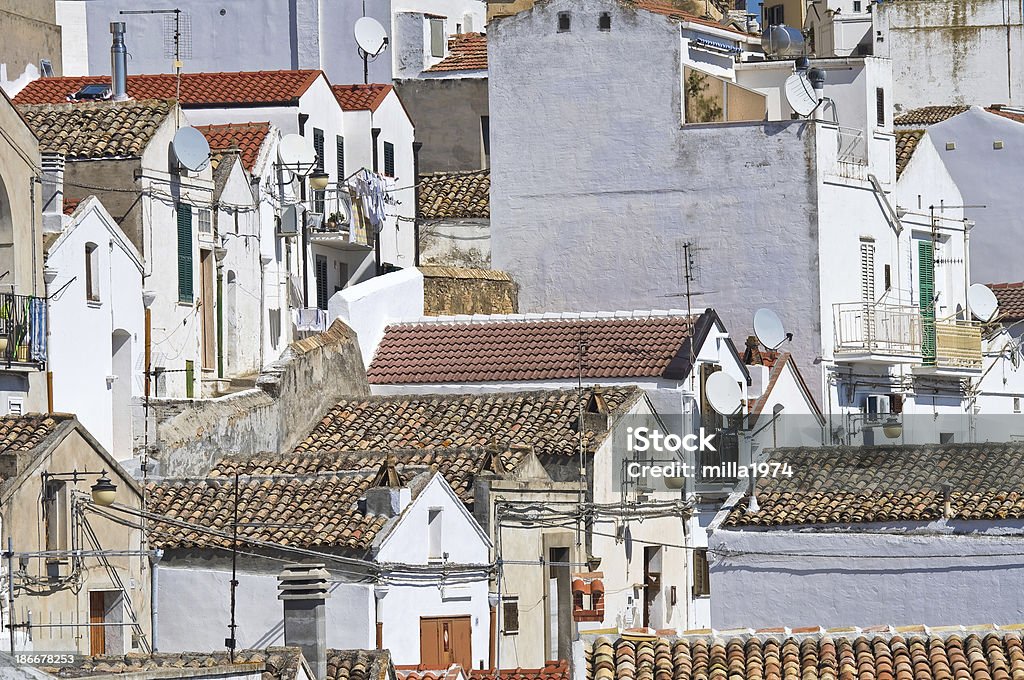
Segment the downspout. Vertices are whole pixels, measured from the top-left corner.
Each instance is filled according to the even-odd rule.
[[[217,266],[216,295],[216,313],[217,335],[217,370],[218,378],[224,378],[224,373],[223,330],[223,262],[218,259]]]
[[[381,133],[381,128],[371,128],[372,142],[372,169],[374,174],[378,174],[379,162],[378,140]],[[375,276],[381,275],[381,259],[380,235],[378,231],[374,238],[375,260]]]
[[[152,653],[158,652],[158,566],[164,554],[163,549],[155,549],[150,554],[151,576],[151,591],[150,595],[151,615],[151,638],[150,643]]]
[[[419,181],[420,153],[423,143],[414,141],[412,146],[414,167],[413,180],[414,238],[414,266],[419,267],[420,263],[421,248],[420,241],[420,228],[419,191],[418,187]]]

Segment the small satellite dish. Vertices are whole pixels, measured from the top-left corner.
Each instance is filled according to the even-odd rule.
[[[373,56],[377,56],[387,47],[388,41],[387,35],[383,26],[377,20],[370,17],[362,17],[355,22],[354,29],[354,35],[356,43],[361,50],[368,55]]]
[[[764,308],[760,308],[755,312],[753,320],[754,332],[758,340],[765,346],[770,349],[775,349],[785,341],[787,337],[782,321],[774,311]]]
[[[286,207],[281,216],[278,231],[278,235],[285,237],[297,236],[300,231],[302,215],[304,211],[304,207],[300,205],[291,205]]]
[[[175,134],[171,144],[174,155],[180,165],[189,171],[196,172],[203,170],[210,164],[210,146],[204,135],[194,127],[187,126],[179,129]]]
[[[317,154],[311,142],[298,134],[288,134],[283,137],[279,145],[278,154],[281,164],[288,170],[301,175],[315,166]]]
[[[969,307],[974,317],[983,322],[991,321],[995,316],[998,309],[998,302],[993,292],[986,285],[977,283],[971,285],[968,290],[967,298]]]
[[[809,116],[817,106],[818,102],[811,84],[805,73],[794,73],[787,78],[784,85],[784,89],[787,101],[792,109],[800,116]]]
[[[715,410],[720,414],[728,416],[733,414],[741,407],[742,395],[738,384],[726,373],[720,371],[712,374],[705,383],[705,394],[708,401]]]

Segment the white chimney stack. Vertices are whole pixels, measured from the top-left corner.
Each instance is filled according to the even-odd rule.
[[[63,154],[51,152],[42,152],[41,157],[43,175],[42,182],[42,217],[44,233],[62,233],[66,216],[63,214],[65,158]]]
[[[300,648],[304,657],[314,673],[316,680],[326,680],[327,670],[327,656],[325,615],[326,601],[330,596],[328,589],[329,574],[322,564],[289,564],[279,576],[279,598],[284,604],[284,638],[286,646]]]

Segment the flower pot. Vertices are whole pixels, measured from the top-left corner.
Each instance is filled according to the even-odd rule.
[[[30,348],[28,344],[18,346],[16,352],[16,360],[20,362],[29,362],[29,352]]]

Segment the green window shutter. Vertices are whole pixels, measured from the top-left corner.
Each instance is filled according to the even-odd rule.
[[[344,138],[341,136],[336,136],[336,150],[337,182],[342,182],[345,178],[344,149]]]
[[[934,298],[935,294],[934,275],[934,253],[932,241],[919,241],[918,250],[919,301],[922,320],[922,354],[925,365],[934,365],[936,360],[936,334]]]
[[[384,156],[384,175],[390,177],[395,177],[395,148],[393,143],[389,142],[384,142],[383,146]]]
[[[178,267],[178,285],[179,301],[193,303],[193,254],[192,231],[192,206],[179,202],[177,214],[177,245]]]

